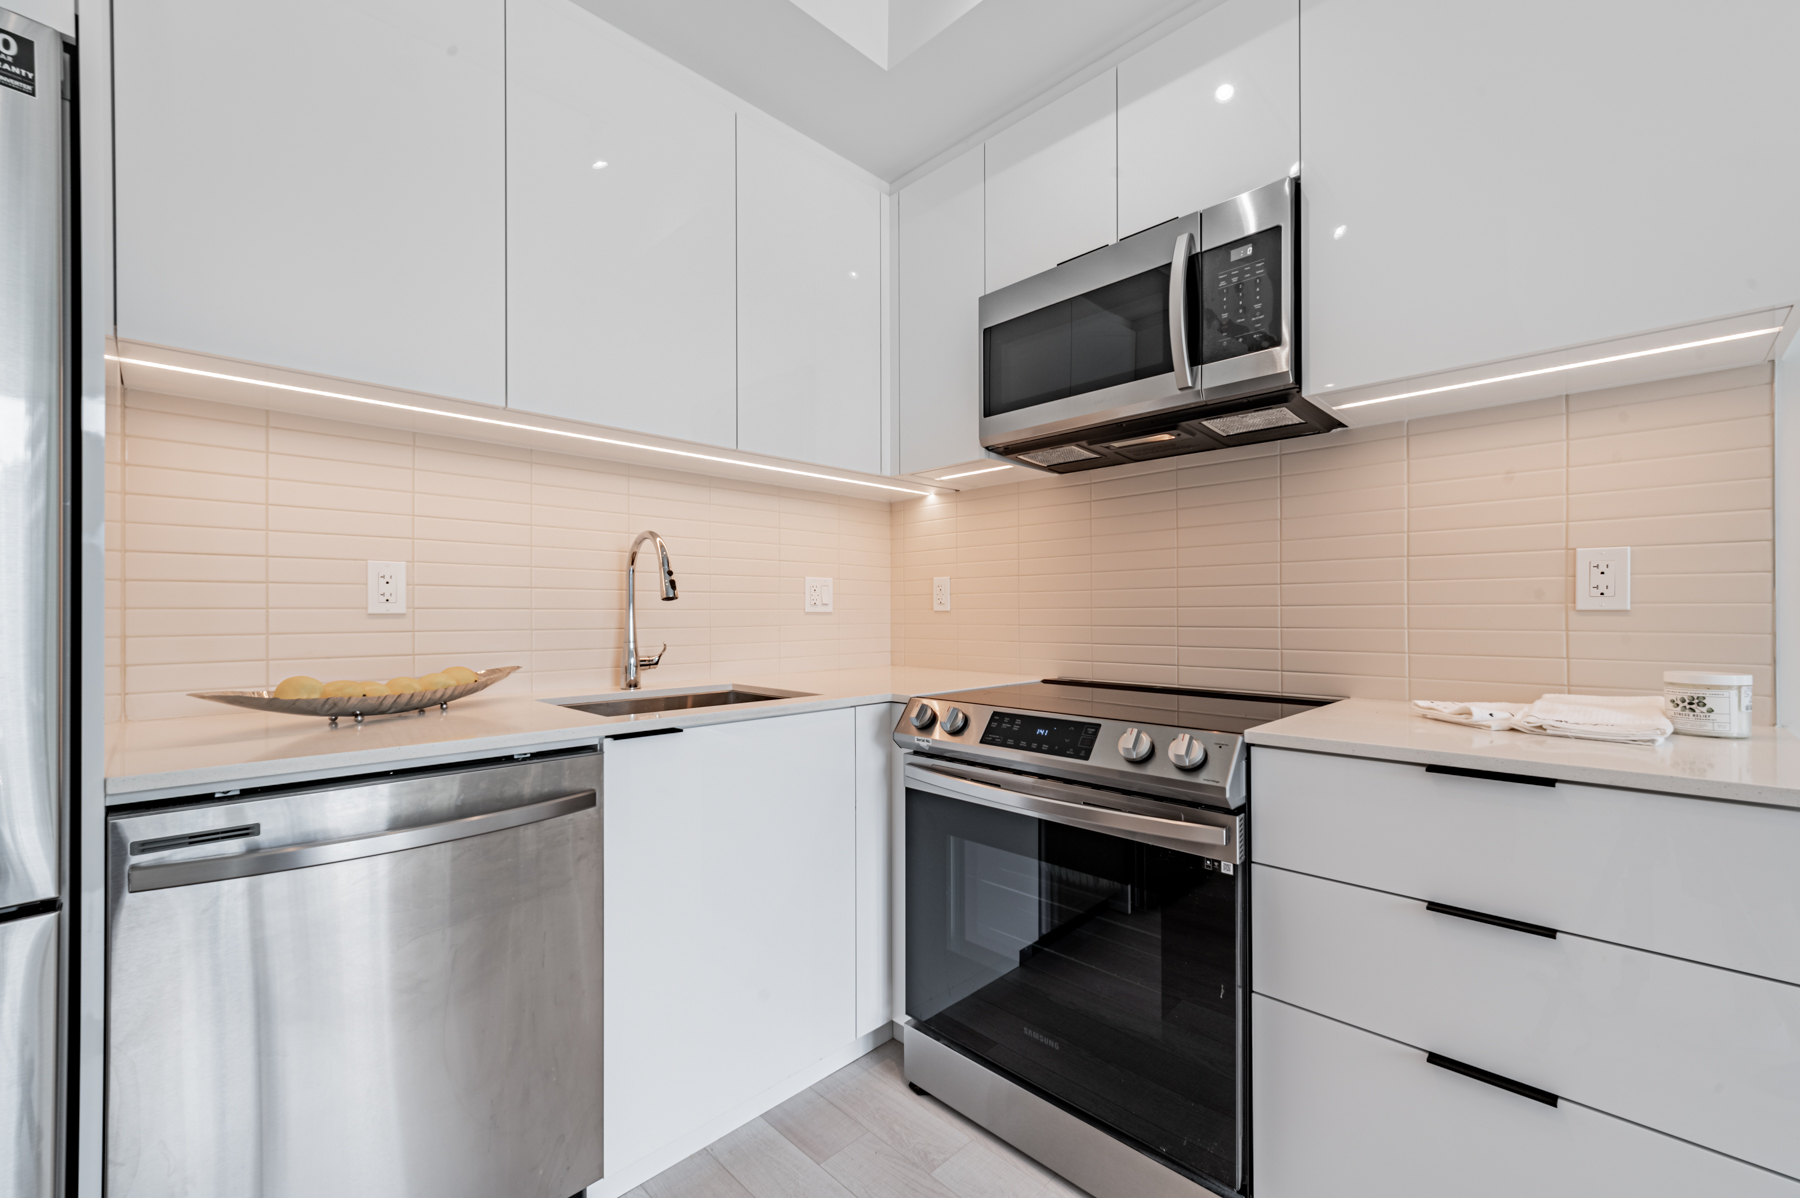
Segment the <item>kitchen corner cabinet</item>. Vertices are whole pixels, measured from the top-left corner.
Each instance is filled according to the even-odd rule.
[[[853,708],[687,728],[679,733],[605,741],[605,1153],[609,1177],[754,1099],[856,1040],[858,1032],[858,712]]]
[[[504,399],[504,23],[502,0],[330,0],[308,5],[244,3],[239,0],[130,0],[114,12],[117,328],[123,338],[493,404]]]
[[[991,292],[1114,241],[1118,233],[1116,178],[1117,156],[1117,76],[1108,70],[989,139],[986,144],[986,188],[985,291]]]
[[[899,463],[900,473],[926,472],[983,458],[979,437],[979,303],[984,281],[984,149],[977,146],[902,189],[897,198],[897,327]]]
[[[1287,177],[1300,158],[1300,41],[1299,0],[1229,0],[1124,61],[1118,68],[1118,229],[1123,237]]]
[[[869,177],[791,131],[753,112],[738,116],[737,193],[738,449],[875,474],[882,470],[882,262],[881,191]]]
[[[521,410],[728,447],[736,445],[735,120],[732,109],[638,43],[567,0],[507,0],[507,126],[506,175],[508,403]]]
[[[1800,188],[1800,155],[1792,154],[1793,47],[1800,42],[1800,4],[1720,0],[1703,11],[1673,0],[1618,5],[1527,0],[1502,6],[1419,0],[1302,0],[1303,224],[1307,391],[1339,390],[1800,301],[1800,223],[1792,219],[1791,198]]]

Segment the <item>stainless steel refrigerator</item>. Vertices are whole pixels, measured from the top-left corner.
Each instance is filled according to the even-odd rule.
[[[65,499],[70,326],[67,127],[63,38],[48,27],[0,9],[0,1198],[51,1198],[59,1185],[59,1117],[63,1091],[61,1007],[65,870],[62,831],[68,736]]]

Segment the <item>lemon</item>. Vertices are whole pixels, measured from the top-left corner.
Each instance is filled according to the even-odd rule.
[[[421,689],[429,691],[447,688],[457,685],[456,680],[445,673],[424,674],[418,681]]]
[[[479,681],[476,672],[461,666],[450,666],[439,672],[452,679],[456,685],[466,685]]]
[[[351,697],[360,696],[363,692],[361,682],[350,680],[335,680],[324,685],[322,692],[323,697]]]
[[[318,680],[309,676],[294,676],[283,680],[274,688],[273,697],[289,700],[320,697],[323,691],[323,684]]]
[[[387,685],[388,692],[395,695],[415,693],[422,689],[418,679],[407,676],[401,676],[388,680]]]

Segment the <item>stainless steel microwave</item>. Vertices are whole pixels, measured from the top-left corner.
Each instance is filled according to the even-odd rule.
[[[1067,472],[1330,431],[1343,424],[1301,397],[1297,249],[1298,179],[1289,178],[1128,237],[982,297],[980,304],[981,362],[981,442],[991,451],[1047,470]]]

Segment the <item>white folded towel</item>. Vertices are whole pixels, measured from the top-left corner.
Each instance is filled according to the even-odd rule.
[[[1592,696],[1548,694],[1529,704],[1431,701],[1414,701],[1426,717],[1496,730],[1514,730],[1534,734],[1637,744],[1658,744],[1674,731],[1661,696]]]

